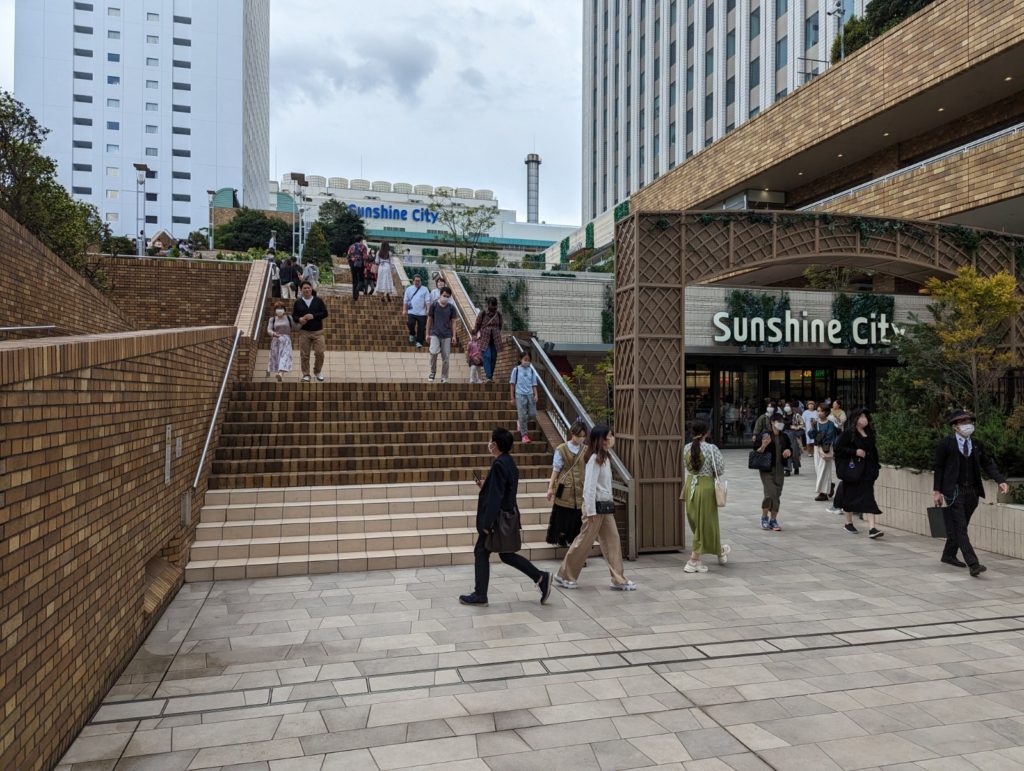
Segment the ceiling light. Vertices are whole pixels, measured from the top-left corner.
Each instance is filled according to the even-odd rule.
[[[803,176],[804,174],[804,172],[798,172],[798,176]]]
[[[1004,79],[1004,81],[1008,82],[1012,80],[1013,78],[1012,74],[1011,76],[1006,76]]]
[[[883,135],[883,137],[887,137],[890,136],[890,132],[884,132]]]
[[[939,109],[938,107],[938,112],[942,112],[946,109],[944,107],[940,107]]]
[[[843,157],[843,153],[839,153],[837,156],[837,158],[841,158]]]

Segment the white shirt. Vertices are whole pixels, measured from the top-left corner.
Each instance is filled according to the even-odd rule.
[[[970,456],[973,451],[971,440],[964,437],[958,433],[955,434],[958,444],[958,448],[962,456],[965,454],[965,445],[966,447],[966,455]]]
[[[407,314],[417,316],[427,316],[427,302],[429,295],[428,290],[421,285],[418,289],[413,284],[405,290],[403,301],[408,308]]]
[[[307,307],[307,308],[311,308],[312,303],[315,298],[316,297],[311,295],[308,299],[304,297],[304,296],[299,299],[301,299],[306,303]]]
[[[598,465],[596,453],[587,461],[584,484],[584,502],[583,511],[586,516],[596,516],[596,500],[613,501],[612,490],[612,475],[610,459],[606,459],[605,463]]]
[[[560,473],[564,467],[564,462],[561,454],[557,449],[554,451],[553,462],[553,472]],[[571,442],[567,442],[566,445],[572,455],[576,455],[581,451],[583,446],[581,445],[576,446]]]

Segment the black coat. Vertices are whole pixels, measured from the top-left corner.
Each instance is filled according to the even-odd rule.
[[[772,464],[771,469],[775,468],[777,458],[782,458],[781,453],[787,450],[792,451],[792,443],[789,436],[784,432],[780,432],[777,436],[768,431],[772,438],[769,444],[764,450],[772,459]],[[760,449],[763,438],[763,434],[754,434],[755,451]],[[786,460],[782,459],[784,466]],[[779,445],[778,449],[775,444]]]
[[[951,434],[940,440],[936,448],[934,464],[933,491],[941,492],[948,500],[954,497],[960,474],[960,463],[965,459],[960,451],[958,441],[955,435]],[[975,478],[977,482],[976,489],[979,497],[985,497],[981,474],[982,470],[999,484],[1005,483],[1005,477],[1001,474],[981,440],[971,438],[972,451],[969,460],[974,464]]]
[[[865,458],[858,461],[866,464],[862,478],[856,482],[841,481],[836,491],[832,506],[847,512],[881,514],[874,496],[874,483],[878,477],[880,469],[879,457],[873,436],[863,436],[853,429],[845,429],[833,444],[837,474],[853,459],[857,458],[856,450],[864,450]]]
[[[489,530],[497,521],[501,511],[513,511],[515,507],[519,477],[518,467],[510,455],[502,452],[494,461],[478,497],[477,519],[476,523],[478,530]]]
[[[313,319],[300,326],[299,329],[311,332],[319,331],[323,329],[323,319],[328,316],[328,311],[325,304],[314,292],[312,304],[308,307],[304,299],[300,298],[295,301],[293,308],[293,319],[297,325],[300,318],[308,313],[313,315]]]

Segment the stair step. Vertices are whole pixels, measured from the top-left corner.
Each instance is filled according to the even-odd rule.
[[[211,490],[206,493],[205,505],[264,504],[299,503],[314,501],[327,501],[344,502],[361,500],[368,503],[406,499],[431,499],[437,496],[446,497],[471,496],[475,499],[479,491],[474,483],[464,479],[454,481],[425,483],[387,484],[369,484],[354,486],[270,486],[255,488],[240,488],[229,490]],[[521,474],[518,491],[519,495],[544,493],[547,488],[547,479],[542,476],[529,476]]]
[[[473,468],[484,470],[486,465],[475,467],[396,470],[392,471],[296,471],[277,473],[263,472],[241,473],[213,473],[208,484],[211,489],[240,488],[250,488],[254,486],[279,487],[292,485],[299,486],[347,486],[361,484],[395,484],[449,482],[462,482],[471,477]],[[535,476],[550,471],[550,463],[542,466],[519,466],[520,473]]]

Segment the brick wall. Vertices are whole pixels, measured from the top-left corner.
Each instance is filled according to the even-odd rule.
[[[178,586],[207,481],[202,480],[189,526],[180,525],[181,497],[191,485],[235,328],[212,327],[203,329],[127,333],[21,342],[0,342],[0,576],[0,627],[4,641],[0,658],[0,769],[52,768],[122,670]],[[171,427],[170,481],[165,483],[165,429]]]
[[[5,212],[0,209],[0,263],[3,267],[3,280],[0,284],[0,326],[57,325],[59,334],[97,333],[129,330],[133,328],[131,321],[84,278],[45,248],[37,239]]]
[[[111,287],[104,292],[139,329],[173,328],[212,325],[233,325],[252,264],[196,260],[123,257],[101,257],[95,262],[108,273]]]

